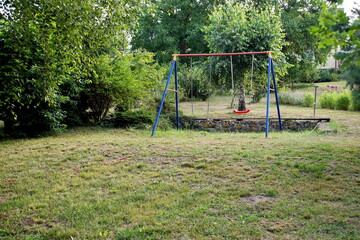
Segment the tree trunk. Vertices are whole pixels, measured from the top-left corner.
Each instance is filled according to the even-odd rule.
[[[4,133],[7,135],[11,136],[13,133],[13,129],[15,122],[14,120],[5,119],[3,120],[4,122]]]
[[[238,111],[246,111],[247,109],[246,110],[245,94],[243,83],[241,83],[239,89],[239,96],[238,107]]]
[[[181,38],[179,41],[179,45],[180,53],[186,53],[187,48],[185,38]]]

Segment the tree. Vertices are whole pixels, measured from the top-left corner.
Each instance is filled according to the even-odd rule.
[[[320,48],[329,47],[336,49],[339,47],[343,49],[335,54],[336,59],[342,60],[342,64],[341,68],[345,71],[343,76],[344,76],[352,90],[355,101],[355,109],[360,110],[360,51],[360,9],[354,9],[353,11],[356,16],[356,18],[351,22],[349,17],[342,10],[338,9],[338,3],[335,3],[329,6],[324,4],[319,19],[319,25],[312,28],[312,33],[320,37],[322,40],[319,45]]]
[[[208,22],[208,15],[212,12],[213,6],[219,4],[223,0],[152,0],[151,2],[144,5],[137,29],[134,34],[131,44],[133,49],[142,48],[155,53],[157,60],[161,63],[170,62],[173,53],[194,53],[209,52],[204,39],[204,34],[201,30]]]
[[[270,8],[266,8],[260,12],[250,3],[243,3],[239,4],[234,1],[230,1],[226,4],[221,6],[214,11],[210,17],[210,24],[204,28],[205,38],[211,51],[214,52],[246,52],[269,51],[274,51],[274,57],[283,63],[283,65],[286,69],[286,64],[284,61],[284,56],[281,51],[285,44],[284,37],[281,26],[281,21],[279,15]],[[239,57],[233,58],[236,81],[240,82],[239,87],[239,99],[238,110],[242,111],[246,109],[245,103],[244,80],[245,72],[250,70],[251,64],[251,57]],[[266,63],[266,56],[257,56],[256,69],[262,69],[265,73],[264,63]],[[219,58],[217,66],[225,69],[225,73],[229,74],[229,61],[224,59]],[[223,77],[223,79],[230,79],[230,77]],[[223,71],[219,68],[218,72]],[[264,81],[262,84],[265,85]]]
[[[314,82],[318,77],[318,66],[325,61],[330,51],[330,48],[319,49],[318,45],[321,40],[318,36],[311,34],[310,28],[318,24],[321,6],[325,1],[321,0],[310,1],[302,0],[284,0],[279,2],[278,6],[282,14],[282,21],[284,29],[286,35],[285,39],[288,44],[284,47],[283,51],[287,58],[288,63],[292,65],[288,70],[288,74],[284,77],[285,81],[293,83],[296,82]]]
[[[20,123],[20,127],[22,131],[29,131],[57,129],[61,128],[60,121],[62,115],[61,111],[57,108],[57,104],[63,99],[55,94],[55,89],[59,80],[55,74],[55,64],[50,60],[54,50],[48,46],[52,45],[52,38],[46,39],[43,29],[37,27],[33,20],[28,22],[13,13],[7,19],[2,15],[0,43],[1,45],[0,89],[0,95],[1,117],[5,124],[5,133],[11,134],[16,123]],[[26,6],[23,15],[30,14]],[[51,30],[45,29],[50,34]],[[47,51],[42,51],[48,48]]]
[[[138,4],[138,0],[73,1],[67,0],[12,0],[1,3],[0,32],[1,56],[0,79],[0,104],[1,110],[0,117],[5,123],[5,130],[10,134],[15,124],[20,126],[23,131],[42,131],[58,129],[62,127],[62,120],[66,113],[60,107],[70,99],[66,91],[61,89],[64,84],[70,84],[74,95],[78,94],[84,85],[95,72],[95,62],[100,55],[111,52],[114,47],[124,48],[126,44],[127,32],[134,23]]]
[[[125,111],[134,106],[137,101],[146,99],[143,97],[150,91],[155,89],[161,81],[162,77],[165,72],[160,68],[158,71],[158,66],[153,59],[153,54],[146,52],[138,52],[136,53],[118,53],[113,57],[106,55],[100,56],[95,65],[95,70],[96,74],[86,86],[84,89],[85,101],[86,101],[93,120],[96,123],[106,116],[110,108],[111,107],[116,106],[118,110]]]

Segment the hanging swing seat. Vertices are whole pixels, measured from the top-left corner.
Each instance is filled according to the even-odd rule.
[[[252,110],[248,109],[244,111],[239,111],[235,109],[232,111],[237,114],[241,114],[248,113]]]

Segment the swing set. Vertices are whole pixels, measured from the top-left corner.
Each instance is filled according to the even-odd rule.
[[[151,136],[154,136],[156,131],[161,113],[166,96],[168,91],[175,92],[176,122],[176,128],[180,129],[179,107],[178,86],[178,80],[177,59],[180,57],[198,57],[227,56],[230,56],[231,64],[232,93],[233,93],[235,98],[234,81],[234,74],[232,60],[232,56],[247,55],[252,55],[251,82],[251,96],[253,96],[252,86],[252,82],[254,66],[254,55],[261,54],[268,54],[267,83],[266,113],[265,130],[265,137],[268,138],[269,126],[269,121],[270,99],[270,93],[271,77],[273,80],[273,84],[275,95],[277,110],[279,125],[280,130],[283,130],[282,125],[280,113],[280,108],[278,100],[278,95],[275,76],[274,65],[272,57],[272,51],[266,51],[264,52],[253,52],[231,53],[223,53],[201,54],[174,54],[173,59],[168,76],[165,86],[160,104],[155,121],[152,132]],[[173,74],[174,72],[175,90],[168,88]],[[250,109],[243,111],[239,111],[235,109],[232,111],[237,114],[243,114],[247,113],[251,111]],[[208,112],[209,110],[209,102],[208,104]],[[211,73],[210,78],[211,80]],[[192,66],[192,60],[191,63]]]

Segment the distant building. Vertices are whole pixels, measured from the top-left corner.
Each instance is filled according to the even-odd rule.
[[[332,50],[328,57],[326,62],[325,64],[320,66],[319,69],[325,69],[340,68],[341,62],[340,60],[336,60],[333,55],[337,52],[336,50]]]
[[[341,61],[335,59],[333,55],[338,51],[340,51],[340,48],[339,48],[335,50],[332,50],[330,54],[328,56],[327,60],[325,64],[320,66],[319,69],[327,69],[340,68],[341,64]],[[344,8],[338,8],[338,10],[344,11]]]

